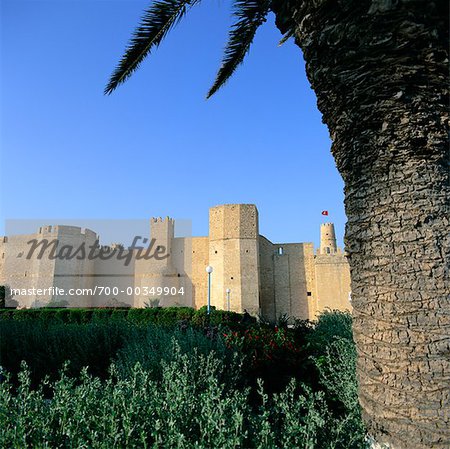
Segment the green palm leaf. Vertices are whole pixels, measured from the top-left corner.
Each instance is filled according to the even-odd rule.
[[[237,18],[237,22],[233,25],[229,34],[229,39],[225,49],[222,64],[219,70],[214,83],[207,95],[209,99],[218,89],[222,87],[242,62],[249,49],[258,28],[266,19],[270,5],[270,0],[235,0],[233,8],[234,10],[233,15]]]
[[[153,48],[158,46],[167,34],[184,16],[189,8],[201,0],[158,0],[153,3],[145,12],[140,24],[136,29],[132,38],[123,56],[111,77],[108,84],[105,89],[105,94],[110,94],[134,72]]]

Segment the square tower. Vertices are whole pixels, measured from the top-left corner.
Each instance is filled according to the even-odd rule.
[[[213,268],[212,279],[211,304],[219,309],[227,310],[227,303],[226,290],[230,288],[230,309],[237,312],[241,312],[245,309],[250,313],[256,315],[260,310],[259,297],[260,291],[259,268],[259,235],[258,212],[256,206],[251,204],[228,204],[214,207],[210,209],[209,222],[210,233],[209,238],[209,263]]]

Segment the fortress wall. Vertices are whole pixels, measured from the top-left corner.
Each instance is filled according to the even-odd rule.
[[[278,249],[282,245],[273,245],[274,253],[273,257],[274,269],[274,287],[275,293],[277,314],[276,319],[283,315],[291,316],[291,302],[290,281],[289,256],[287,253],[279,254]]]
[[[1,237],[0,242],[0,281],[4,284],[8,284],[8,281],[12,282],[16,278],[16,282],[24,282],[25,273],[29,274],[28,278],[31,279],[35,261],[32,259],[27,259],[27,255],[30,247],[27,243],[28,241],[39,238],[39,234],[31,234],[27,235],[17,235],[6,237]]]
[[[54,286],[54,272],[55,274],[57,260],[52,260],[49,252],[45,252],[45,254],[39,259],[39,249],[37,249],[31,257],[32,265],[30,272],[26,273],[26,277],[31,277],[29,286],[38,289],[47,289]],[[47,240],[50,242],[57,241],[57,232],[56,227],[46,226],[40,228],[38,233],[33,237],[38,241]],[[33,295],[29,296],[28,304],[20,303],[29,307],[35,306],[39,307],[55,299],[55,295],[48,293],[40,295]],[[29,262],[25,262],[23,258],[28,254],[30,247],[28,243],[29,239],[24,239],[23,243],[24,247],[24,255],[21,259],[27,266]],[[20,270],[18,273],[13,273],[20,276]],[[24,284],[27,284],[26,279]]]
[[[92,263],[88,260],[85,254],[81,261],[73,254],[84,242],[85,248],[95,242],[96,234],[91,231],[72,226],[43,226],[34,234],[12,236],[2,240],[2,256],[1,283],[13,288],[28,289],[49,289],[53,287],[68,289],[82,287],[91,282],[82,276],[81,276]],[[20,295],[14,298],[19,302],[19,307],[40,307],[51,301],[63,300],[68,302],[70,306],[77,305],[86,305],[85,298],[70,297],[65,295],[58,296],[54,291],[48,291],[39,295],[35,294]],[[29,242],[33,240],[43,243],[31,253],[32,246]],[[48,246],[45,250],[44,244]]]
[[[350,272],[348,263],[344,255],[339,254],[329,255],[317,255],[315,259],[316,285],[318,298],[317,314],[326,309],[352,310],[349,298],[349,293],[351,292],[350,277]]]
[[[40,242],[44,237],[50,242],[57,237],[51,230],[49,226],[45,232],[26,235],[17,235],[8,237],[2,240],[2,261],[3,259],[1,278],[1,283],[8,286],[13,289],[51,288],[53,285],[55,264],[55,260],[49,259],[45,254],[41,259],[37,258],[41,249],[37,248],[28,260],[31,245],[27,242],[34,240]],[[52,296],[52,292],[48,292],[39,296],[35,294],[17,295],[13,297],[19,303],[19,307],[31,307],[34,305],[41,305],[51,300]]]
[[[239,302],[233,302],[233,309],[236,305],[240,309],[241,302],[240,300],[242,296],[240,286],[239,253],[239,244],[238,239],[228,239],[226,240],[210,240],[209,251],[209,265],[213,266],[213,271],[211,275],[211,305],[219,309],[226,309],[225,303],[226,299],[226,288],[232,289],[234,298],[239,299]]]
[[[309,319],[312,314],[312,310],[315,309],[314,304],[314,299],[312,286],[314,282],[311,276],[312,273],[310,268],[314,257],[313,244],[287,244],[282,246],[289,258],[290,298],[290,316],[297,317],[303,319]]]
[[[319,254],[335,254],[338,250],[335,232],[334,223],[322,223],[320,229],[320,243]]]
[[[289,316],[304,318],[309,318],[309,298],[307,295],[307,280],[305,267],[304,244],[286,244],[282,246],[288,258],[288,270],[290,293],[290,303]]]
[[[135,287],[140,290],[140,294],[135,295],[134,303],[135,307],[144,307],[146,302],[154,300],[159,300],[160,306],[170,306],[174,305],[178,302],[178,298],[168,295],[158,294],[157,288],[179,289],[180,285],[177,269],[174,265],[174,261],[172,255],[172,246],[174,239],[174,220],[167,217],[165,218],[152,218],[150,222],[150,234],[151,239],[155,239],[153,246],[149,252],[155,256],[159,246],[163,251],[156,257],[137,259],[135,263]]]
[[[258,211],[255,205],[247,204],[243,204],[238,208],[240,209],[239,222],[240,227],[239,240],[239,249],[240,257],[239,264],[241,291],[241,305],[239,310],[232,288],[231,295],[235,299],[231,301],[232,306],[232,310],[237,311],[247,310],[249,314],[258,315],[260,312],[260,285],[259,262],[259,220]],[[236,308],[233,307],[236,303]]]
[[[245,308],[252,314],[261,314],[272,321],[284,314],[301,318],[314,319],[318,313],[326,308],[349,309],[350,275],[348,263],[341,250],[337,248],[333,224],[329,223],[321,226],[321,247],[315,257],[312,243],[274,244],[259,234],[258,213],[256,206],[248,204],[231,204],[211,208],[209,217],[210,237],[174,238],[174,221],[168,218],[151,220],[151,237],[157,239],[152,248],[140,251],[154,256],[149,259],[137,259],[138,250],[134,250],[132,262],[126,267],[117,257],[106,260],[94,259],[51,260],[47,254],[38,260],[39,248],[29,261],[25,257],[31,247],[26,243],[33,239],[59,240],[59,247],[69,245],[75,249],[84,244],[87,252],[98,236],[92,231],[70,226],[42,226],[36,234],[14,236],[0,239],[0,283],[15,288],[49,288],[54,286],[65,288],[92,288],[96,285],[123,290],[131,286],[141,288],[141,293],[130,297],[126,294],[105,291],[94,298],[53,297],[50,291],[47,295],[16,297],[24,307],[43,305],[51,300],[65,299],[72,306],[101,306],[112,298],[140,307],[154,299],[159,299],[161,306],[185,305],[199,308],[207,304],[207,265],[213,266],[211,303],[220,309],[227,309],[226,288],[231,290],[231,309],[241,313]],[[178,293],[174,296],[145,293],[151,288],[176,288]],[[169,257],[158,260],[154,257],[157,246],[164,246]],[[180,295],[179,288],[184,288],[184,295]]]
[[[285,314],[290,317],[295,317],[303,319],[310,319],[315,316],[317,299],[315,284],[314,257],[313,243],[295,244],[273,244],[261,235],[260,239],[261,281],[261,299],[263,315],[271,320],[275,320]]]
[[[0,280],[0,285],[4,285],[1,282],[3,282],[4,271],[4,267],[6,258],[7,245],[8,237],[4,236],[0,236]]]
[[[251,314],[261,314],[260,297],[260,278],[259,255],[259,238],[246,238],[239,240],[240,266],[240,271],[241,293],[242,297],[241,304],[241,311],[246,310]],[[240,311],[232,307],[236,304],[236,299],[233,295],[233,290],[231,286],[231,310]]]
[[[171,256],[173,265],[177,274],[179,288],[176,296],[171,296],[166,298],[166,301],[170,301],[175,305],[193,307],[194,305],[192,277],[192,260],[193,252],[192,248],[193,246],[192,237],[187,238],[175,238],[172,242]],[[182,288],[184,294],[180,293]]]
[[[259,256],[260,260],[260,291],[261,313],[263,317],[274,322],[277,316],[277,310],[275,298],[274,277],[274,260],[275,249],[272,243],[266,238],[262,236],[259,236],[259,248],[260,252]]]
[[[109,258],[105,260],[96,257],[93,265],[92,272],[88,272],[87,267],[83,267],[86,278],[86,283],[90,280],[92,288],[99,287],[97,295],[93,297],[90,306],[97,307],[104,306],[114,299],[132,306],[134,305],[134,283],[135,261],[133,252],[125,248],[120,254],[120,260],[119,257],[120,246],[112,245],[108,247],[103,246],[103,250],[109,248],[109,252],[105,252],[104,258],[113,255]],[[128,259],[121,259],[130,255],[131,252],[131,259],[128,265],[126,265]]]
[[[191,271],[192,269],[191,278],[192,286],[193,306],[198,309],[207,304],[207,277],[206,268],[209,263],[209,237],[194,237],[191,241],[192,254]]]
[[[55,260],[53,285],[67,292],[69,289],[82,289],[93,287],[94,261],[89,259],[90,247],[95,243],[97,236],[95,232],[75,226],[58,225],[53,227],[54,234],[58,240],[58,252],[61,257]],[[69,307],[86,307],[91,305],[93,299],[91,294],[83,294],[74,296],[62,295],[56,295],[52,299],[56,301],[67,301]],[[80,248],[84,248],[84,253],[83,255]],[[79,249],[80,253],[76,253]]]
[[[316,282],[315,260],[314,249],[314,243],[303,243],[304,253],[304,260],[305,268],[307,297],[308,309],[308,314],[307,319],[313,320],[316,318],[318,306],[318,296]],[[312,295],[308,296],[308,291]]]

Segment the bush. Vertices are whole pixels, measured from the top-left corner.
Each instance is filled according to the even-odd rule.
[[[155,377],[153,369],[145,370],[138,362],[127,377],[122,377],[113,366],[106,381],[90,376],[85,369],[77,381],[63,372],[55,383],[46,382],[51,394],[45,394],[43,383],[37,390],[30,389],[30,374],[24,366],[19,376],[20,386],[15,394],[8,379],[0,384],[0,439],[7,448],[55,447],[100,448],[141,448],[145,447],[199,449],[232,448],[287,449],[361,449],[365,447],[363,434],[344,434],[353,430],[357,416],[341,417],[330,410],[323,392],[316,392],[292,381],[282,393],[269,398],[259,382],[259,407],[250,406],[248,389],[239,389],[231,379],[226,385],[220,379],[225,379],[224,372],[229,369],[213,351],[206,355],[195,351],[187,355],[175,341],[169,346],[173,355],[170,361],[161,361],[161,374]]]
[[[135,366],[129,379],[120,379],[112,368],[111,376],[104,382],[83,372],[78,383],[63,373],[58,381],[51,385],[51,400],[46,399],[43,389],[31,391],[29,371],[23,370],[20,375],[20,385],[17,395],[12,394],[10,385],[5,381],[0,387],[0,409],[9,413],[1,415],[0,437],[5,447],[12,448],[42,447],[113,448],[139,448],[143,447],[178,448],[210,448],[241,447],[245,436],[243,429],[246,406],[245,394],[217,382],[218,375],[224,367],[212,353],[207,356],[182,354],[179,347],[173,345],[174,358],[170,363],[163,362],[161,380],[154,380],[150,371],[143,370],[139,364]]]
[[[181,321],[187,321],[198,327],[202,327],[208,325],[226,325],[231,326],[235,325],[239,328],[243,321],[243,315],[234,312],[218,311],[214,309],[209,316],[206,312],[206,306],[196,311],[192,308],[186,307],[170,307],[164,308],[160,307],[148,308],[122,308],[118,307],[110,308],[52,308],[45,308],[10,310],[6,309],[0,310],[0,321],[9,320],[41,320],[49,323],[55,321],[66,323],[87,323],[93,321],[107,319],[121,319],[129,321],[135,324],[145,324],[152,323],[167,326],[172,326],[176,325]],[[256,323],[255,318],[250,318],[250,323]]]
[[[328,310],[321,313],[318,318],[317,322],[313,324],[314,331],[308,334],[307,340],[310,345],[312,350],[321,353],[334,338],[340,337],[353,342],[352,327],[352,317],[350,313],[336,310]]]
[[[358,392],[356,374],[356,347],[351,339],[339,337],[335,337],[326,347],[323,356],[316,357],[314,360],[319,372],[319,384],[325,393],[326,400],[335,420],[335,425],[328,429],[329,437],[336,441],[336,447],[351,448],[358,448],[365,439],[366,432],[363,423],[358,398]]]
[[[85,314],[74,314],[55,317],[49,322],[44,319],[34,321],[12,320],[0,322],[0,358],[2,367],[14,375],[19,372],[21,362],[25,361],[30,368],[32,383],[36,386],[46,375],[55,379],[64,362],[68,361],[67,372],[72,376],[78,376],[83,367],[89,367],[89,372],[102,378],[106,378],[109,365],[116,360],[121,373],[129,374],[138,361],[147,369],[159,370],[161,360],[171,360],[171,342],[174,337],[183,351],[190,354],[197,350],[202,354],[206,355],[213,351],[220,355],[226,364],[230,365],[233,358],[233,351],[227,348],[222,338],[216,335],[213,337],[202,330],[193,328],[177,329],[172,327],[150,324],[139,326],[123,319],[119,313],[116,318],[109,312],[109,319],[101,312],[97,318],[85,323],[80,322]],[[72,313],[71,309],[63,312]],[[46,314],[40,314],[41,319]]]
[[[0,439],[7,448],[45,447],[128,448],[153,447],[210,448],[226,447],[270,449],[281,448],[360,449],[364,447],[365,430],[362,423],[358,401],[355,369],[356,351],[351,335],[351,315],[339,312],[325,312],[316,323],[298,322],[293,329],[244,322],[241,315],[215,311],[207,316],[206,310],[154,309],[98,309],[86,311],[81,309],[13,311],[13,318],[0,321],[1,365],[13,375],[0,385]],[[21,360],[26,360],[29,368],[19,374]],[[198,327],[186,325],[189,320],[197,322]],[[67,362],[63,375],[56,373]],[[107,370],[112,362],[114,367],[109,375]]]
[[[211,326],[223,326],[235,329],[244,329],[257,323],[256,318],[230,311],[218,310],[212,305],[210,309],[210,314],[207,313],[207,306],[204,306],[195,311],[192,318],[192,324],[200,327]]]
[[[180,329],[172,329],[159,326],[149,326],[145,328],[132,328],[127,342],[118,352],[115,358],[117,370],[123,378],[131,374],[137,363],[144,369],[150,371],[157,377],[161,374],[162,361],[167,362],[173,361],[175,356],[173,349],[174,342],[182,353],[194,357],[198,355],[208,356],[212,352],[221,360],[226,369],[227,376],[241,370],[243,362],[242,357],[238,357],[234,351],[228,348],[222,338],[210,338],[203,332],[194,328]],[[232,378],[227,378],[228,382]]]
[[[238,352],[243,360],[241,385],[249,385],[252,389],[252,400],[256,401],[257,378],[263,379],[268,393],[282,392],[292,376],[316,391],[319,387],[319,372],[315,360],[326,356],[326,349],[336,336],[344,337],[353,345],[351,338],[351,317],[347,314],[328,312],[321,317],[315,327],[308,322],[298,322],[294,329],[244,322],[242,315],[214,310],[208,316],[205,309],[179,308],[118,309],[36,309],[13,311],[12,319],[0,320],[0,347],[1,365],[16,375],[23,359],[30,367],[34,384],[49,374],[54,380],[64,361],[70,361],[69,370],[70,375],[78,375],[83,366],[89,366],[89,372],[106,379],[108,365],[115,360],[122,371],[129,373],[136,363],[140,362],[146,369],[158,365],[161,359],[170,360],[170,341],[174,335],[185,352],[190,352],[196,347],[205,355],[213,350],[229,362],[229,353]],[[335,408],[339,405],[329,403]]]
[[[101,377],[106,377],[108,367],[119,350],[128,340],[131,330],[129,324],[125,323],[101,322],[93,322],[84,324],[66,323],[54,321],[50,325],[43,320],[29,321],[22,320],[14,321],[1,321],[0,326],[1,337],[0,342],[1,366],[13,374],[18,374],[21,362],[25,361],[30,366],[32,382],[34,386],[47,375],[55,378],[59,369],[63,366],[64,362],[69,361],[68,373],[72,375],[78,375],[83,367],[88,366],[91,373]]]

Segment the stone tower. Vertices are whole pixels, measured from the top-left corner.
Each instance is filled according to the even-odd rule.
[[[141,307],[154,300],[159,300],[159,306],[172,306],[180,301],[178,296],[170,294],[159,294],[157,289],[170,289],[175,288],[178,292],[179,284],[178,273],[173,264],[172,249],[175,223],[173,219],[168,217],[164,218],[152,218],[150,224],[150,236],[153,247],[151,253],[156,257],[136,259],[135,264],[135,287],[138,287],[134,302],[135,307]]]
[[[337,246],[335,232],[334,223],[325,223],[321,225],[320,232],[320,254],[337,254]]]
[[[172,254],[172,245],[174,237],[174,231],[175,223],[173,219],[168,217],[164,218],[152,218],[150,222],[150,235],[151,239],[154,239],[154,251],[159,249],[163,251],[162,256]],[[161,269],[168,269],[172,272],[171,262],[173,257],[168,257],[156,262],[160,270]]]
[[[210,209],[210,230],[209,263],[213,268],[212,279],[212,285],[211,304],[219,309],[227,310],[226,289],[230,288],[230,310],[241,312],[245,309],[250,313],[255,315],[260,312],[259,295],[260,290],[259,269],[259,246],[258,212],[255,205],[247,204],[232,204],[218,206]]]

